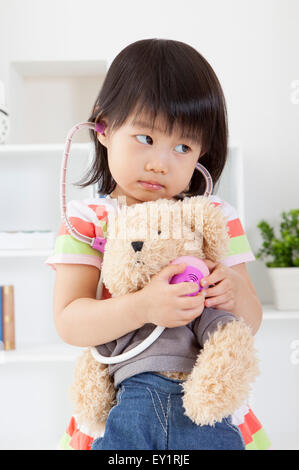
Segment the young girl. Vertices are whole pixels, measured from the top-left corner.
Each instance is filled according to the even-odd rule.
[[[163,198],[175,200],[204,193],[205,181],[195,167],[198,161],[209,170],[215,186],[225,165],[227,154],[227,122],[225,101],[220,84],[211,66],[194,48],[182,42],[163,39],[146,39],[131,44],[121,51],[111,64],[88,121],[102,124],[101,132],[90,132],[95,145],[95,159],[87,178],[80,181],[82,187],[97,183],[101,198],[81,201],[69,201],[68,210],[70,221],[79,232],[91,237],[107,234],[107,214],[112,206],[117,206],[119,196],[125,196],[127,206]],[[246,269],[246,263],[255,259],[239,219],[233,207],[216,196],[211,196],[212,203],[220,205],[228,219],[230,239],[230,251],[221,264],[206,260],[211,273],[205,280],[209,287],[205,295],[181,297],[190,291],[188,285],[174,296],[168,281],[171,276],[183,270],[181,265],[169,265],[151,279],[147,286],[135,293],[113,298],[101,283],[100,272],[103,255],[70,235],[63,223],[57,237],[54,254],[46,261],[56,272],[54,299],[54,318],[58,334],[66,343],[83,347],[105,344],[111,353],[118,340],[150,323],[171,328],[190,327],[206,307],[225,310],[228,314],[244,318],[255,335],[261,323],[262,308]],[[131,367],[126,369],[120,364],[117,368],[117,405],[109,412],[104,435],[95,439],[87,431],[79,430],[73,416],[66,437],[66,448],[118,449],[228,449],[267,448],[269,444],[261,425],[247,406],[213,426],[196,426],[183,412],[181,383],[196,361],[189,361],[187,370],[175,356],[168,358],[172,365],[155,363],[149,347],[147,360],[138,365],[138,355],[130,360]],[[169,370],[183,374],[174,379]]]

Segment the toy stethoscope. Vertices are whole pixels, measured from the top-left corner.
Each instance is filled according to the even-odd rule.
[[[84,122],[76,125],[69,131],[66,140],[61,170],[60,201],[61,217],[71,235],[78,240],[87,244],[93,248],[104,253],[106,241],[106,239],[101,237],[92,238],[79,233],[72,225],[68,219],[66,207],[66,174],[70,150],[73,136],[79,130],[83,128],[88,128],[101,133],[103,129],[101,123]],[[206,264],[201,260],[193,256],[181,256],[172,261],[170,264],[175,264],[186,263],[187,266],[184,272],[173,276],[169,282],[173,284],[180,282],[196,282],[200,288],[195,292],[187,295],[192,296],[196,295],[203,289],[200,284],[201,278],[209,275],[209,270]],[[115,356],[110,357],[102,356],[98,351],[96,347],[90,347],[90,351],[96,361],[107,364],[113,364],[125,361],[137,355],[142,352],[147,348],[161,335],[165,328],[161,326],[156,326],[152,333],[141,343],[125,353]],[[207,169],[198,162],[195,167],[203,174],[206,184],[204,196],[209,197],[213,189],[213,184],[211,176]]]

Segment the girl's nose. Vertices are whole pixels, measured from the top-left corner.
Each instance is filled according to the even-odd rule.
[[[135,242],[131,242],[131,244],[135,252],[140,251],[141,251],[144,242],[142,241],[133,241]]]
[[[146,170],[149,171],[159,172],[160,173],[165,174],[167,173],[166,164],[160,160],[158,162],[157,160],[154,162],[148,162],[146,166]]]

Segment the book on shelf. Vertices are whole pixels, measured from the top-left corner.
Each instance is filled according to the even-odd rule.
[[[15,323],[14,300],[14,285],[4,285],[0,286],[1,290],[1,305],[0,303],[1,311],[1,327],[3,342],[3,350],[11,350],[15,349]]]

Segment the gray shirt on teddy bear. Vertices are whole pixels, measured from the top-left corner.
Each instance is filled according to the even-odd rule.
[[[170,328],[166,328],[154,343],[149,346],[146,350],[134,357],[120,363],[108,365],[110,375],[114,376],[114,382],[115,388],[121,382],[127,378],[140,373],[151,371],[167,371],[190,372],[195,364],[198,355],[208,337],[216,330],[219,322],[223,325],[231,321],[236,320],[235,316],[229,312],[206,307],[200,316],[188,324],[180,327]],[[142,327],[106,344],[100,345],[96,347],[99,353],[104,356],[115,356],[123,353],[135,347],[151,334],[157,325],[151,324],[147,324]]]

